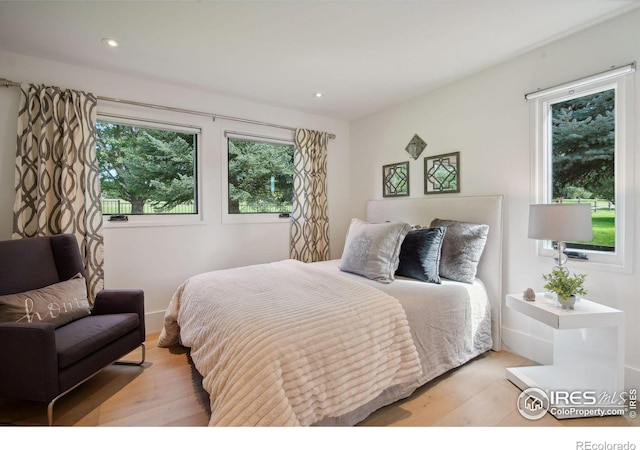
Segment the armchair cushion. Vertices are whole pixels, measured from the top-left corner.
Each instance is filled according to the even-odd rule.
[[[72,321],[90,315],[90,308],[87,297],[86,283],[84,278],[79,273],[74,278],[45,287],[24,292],[0,296],[0,322],[50,322],[57,328]]]
[[[97,351],[137,328],[140,324],[139,318],[136,313],[122,313],[120,314],[92,315],[81,320],[70,323],[56,331],[56,346],[59,368],[63,369]]]

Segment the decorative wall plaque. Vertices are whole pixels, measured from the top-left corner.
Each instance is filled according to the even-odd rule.
[[[417,159],[426,147],[427,143],[423,140],[416,134],[415,134],[405,149],[413,158],[415,160]]]
[[[453,193],[460,193],[460,152],[450,153],[424,158],[424,194]]]
[[[409,196],[409,161],[393,164],[383,166],[382,174],[383,188],[383,197],[392,197]]]

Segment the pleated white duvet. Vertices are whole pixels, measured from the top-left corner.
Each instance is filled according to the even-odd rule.
[[[403,308],[397,299],[377,289],[294,260],[211,272],[192,277],[179,287],[169,305],[158,345],[164,348],[178,343],[191,348],[191,356],[197,369],[203,376],[203,386],[210,395],[211,411],[210,425],[233,426],[280,426],[311,425],[326,419],[346,415],[373,400],[390,388],[406,397],[418,387],[422,369]]]

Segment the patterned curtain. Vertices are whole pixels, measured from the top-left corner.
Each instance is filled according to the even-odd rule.
[[[93,303],[96,293],[104,286],[102,220],[99,175],[96,153],[96,98],[93,94],[31,84],[23,84],[18,120],[14,216],[13,239],[66,233],[75,234],[85,263],[89,301]]]
[[[291,218],[290,257],[305,262],[325,261],[329,259],[329,230],[326,181],[327,167],[327,133],[302,129],[296,129],[294,143],[295,147],[293,184],[294,192],[293,207]]]

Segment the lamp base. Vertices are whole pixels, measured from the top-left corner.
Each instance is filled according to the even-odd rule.
[[[568,256],[565,253],[566,247],[566,243],[563,241],[558,241],[556,244],[556,248],[558,253],[557,257],[554,258],[556,262],[556,267],[565,271],[568,272],[568,270],[565,266],[568,260]]]

